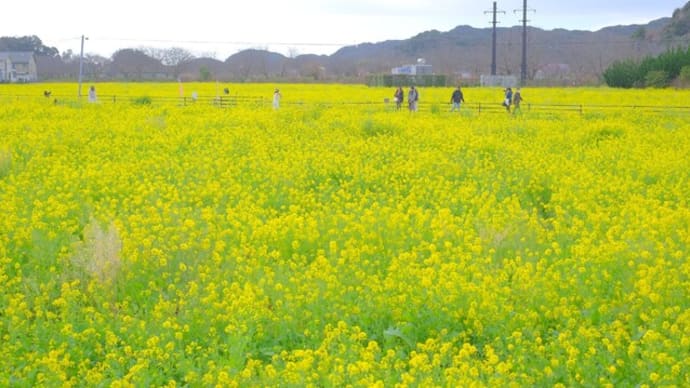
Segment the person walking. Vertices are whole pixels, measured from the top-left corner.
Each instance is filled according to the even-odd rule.
[[[403,87],[398,87],[394,94],[394,98],[396,105],[396,110],[400,110],[403,102],[404,102],[404,92],[402,88]]]
[[[452,93],[451,100],[452,107],[450,112],[459,111],[460,109],[461,104],[465,102],[463,93],[460,87],[458,86],[454,92]]]
[[[520,105],[524,100],[521,95],[521,91],[520,88],[517,88],[514,95],[513,96],[513,104],[514,108],[513,110],[513,114],[515,114],[519,111],[521,111]]]
[[[418,109],[419,92],[418,91],[415,87],[416,86],[411,86],[408,93],[408,104],[410,112],[416,112]]]
[[[272,101],[273,108],[274,110],[278,110],[280,107],[280,101],[282,97],[282,95],[277,87],[274,91],[273,98],[273,103]]]
[[[97,97],[96,93],[95,86],[91,85],[88,92],[88,101],[92,103],[94,103],[97,101]]]
[[[502,105],[505,107],[508,112],[510,112],[510,107],[512,103],[513,95],[512,89],[509,87],[505,89],[504,93],[504,100]]]

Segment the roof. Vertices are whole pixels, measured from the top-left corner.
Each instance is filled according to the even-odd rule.
[[[5,60],[9,58],[12,62],[17,63],[29,63],[31,59],[34,55],[34,53],[30,51],[0,51],[0,60]]]

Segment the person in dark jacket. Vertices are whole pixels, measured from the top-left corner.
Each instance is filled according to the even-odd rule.
[[[504,100],[502,105],[505,107],[508,112],[510,112],[510,107],[512,103],[513,95],[512,89],[509,87],[505,89],[505,91]]]
[[[452,109],[451,107],[451,112],[458,110],[459,112],[461,104],[465,102],[463,93],[460,87],[457,87],[455,91],[452,94],[451,99]]]
[[[403,102],[404,102],[404,92],[402,88],[403,87],[398,87],[396,91],[395,92],[394,97],[396,105],[396,110],[400,110]]]

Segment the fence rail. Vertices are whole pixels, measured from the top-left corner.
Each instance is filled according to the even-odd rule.
[[[264,98],[259,96],[225,95],[216,97],[202,96],[197,97],[185,96],[180,97],[168,96],[129,96],[107,95],[98,95],[98,103],[103,104],[110,103],[114,104],[119,103],[128,103],[142,105],[152,104],[169,105],[178,105],[185,106],[197,104],[202,104],[213,105],[221,107],[228,107],[240,105],[246,105],[254,107],[259,107],[269,102]],[[52,94],[48,97],[44,96],[28,95],[6,95],[0,94],[0,101],[39,100],[51,101],[54,103],[87,103],[88,99],[85,95],[81,99],[70,95],[60,95]]]
[[[134,96],[98,95],[98,104],[115,104],[124,103],[144,105],[174,105],[178,106],[211,105],[223,108],[242,106],[258,109],[271,106],[270,99],[260,96],[238,95],[226,95],[214,97],[200,96],[196,98],[185,96],[181,97],[167,96]],[[523,103],[520,110],[524,113],[528,112],[545,113],[602,113],[618,111],[630,111],[652,113],[667,113],[690,114],[690,106],[668,105],[634,105],[612,104],[555,104]],[[396,110],[395,103],[386,98],[381,101],[320,102],[286,101],[281,102],[282,106],[308,107],[312,106],[326,108],[341,106],[362,106],[379,107],[390,110]],[[32,95],[6,95],[0,94],[0,102],[9,103],[22,100],[50,101],[56,104],[86,104],[88,100],[86,96],[80,99],[71,95],[52,95],[48,97]],[[505,108],[500,102],[467,102],[462,105],[461,111],[474,112],[478,114],[507,112]],[[419,105],[419,110],[436,112],[450,110],[450,103],[437,101],[428,102],[422,101]],[[408,105],[404,104],[401,110],[406,110]]]

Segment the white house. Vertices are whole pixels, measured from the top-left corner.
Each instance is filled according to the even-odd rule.
[[[418,59],[417,64],[413,64],[397,67],[392,69],[391,74],[396,75],[433,75],[433,70],[432,65],[427,65],[425,59]]]
[[[0,52],[0,82],[32,82],[37,80],[37,66],[33,52],[13,52]]]

